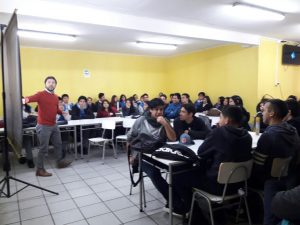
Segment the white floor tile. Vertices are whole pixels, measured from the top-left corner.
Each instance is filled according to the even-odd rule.
[[[33,207],[38,206],[46,205],[46,202],[43,196],[41,197],[29,199],[20,200],[19,202],[20,208],[20,209],[24,209]]]
[[[20,211],[13,211],[15,212],[4,213],[0,215],[0,224],[3,225],[19,222],[20,221],[19,212]]]
[[[73,190],[69,190],[69,192],[72,198],[74,198],[88,195],[93,194],[93,191],[88,187],[84,187],[82,188],[75,189]]]
[[[90,195],[84,196],[76,198],[73,199],[79,208],[80,207],[90,205],[101,202],[101,201],[97,195],[96,194],[92,194]]]
[[[58,202],[50,203],[48,204],[50,211],[52,214],[64,211],[68,211],[67,210],[78,208],[77,207],[73,200],[71,199],[67,200]]]
[[[124,224],[125,225],[142,225],[140,224],[145,225],[157,225],[157,223],[156,223],[151,219],[147,217],[146,217],[144,218],[143,218],[129,222]]]
[[[21,217],[22,221],[39,217],[42,217],[50,214],[48,207],[45,205],[41,205],[43,206],[38,206],[30,208],[25,209],[20,211],[21,215]]]
[[[54,225],[53,221],[50,215],[48,216],[46,216],[33,219],[24,221],[22,221],[22,225]]]
[[[117,190],[115,189],[107,191],[103,192],[100,192],[96,193],[100,198],[103,202],[104,201],[115,199],[123,196],[123,194]]]
[[[83,217],[78,209],[73,209],[71,210],[70,210],[58,213],[52,214],[55,224],[56,225],[62,225],[74,222],[79,221],[84,219],[84,217]]]
[[[105,203],[97,203],[92,205],[81,207],[80,210],[86,219],[87,218],[88,218],[104,214],[108,213],[111,211],[103,204]]]
[[[13,202],[3,203],[0,202],[0,217],[2,213],[6,213],[15,211],[19,210],[19,207],[17,202]],[[1,198],[0,200],[1,202]]]
[[[148,216],[143,212],[140,212],[139,208],[135,206],[134,206],[132,207],[131,207],[117,211],[114,212],[115,215],[124,223],[138,219]]]
[[[118,220],[118,218],[111,213],[107,213],[109,214],[106,214],[98,216],[91,218],[88,219],[88,221],[89,225],[98,225],[102,224],[109,225],[117,225],[121,224],[120,220]]]
[[[79,180],[79,181],[72,182],[64,184],[64,186],[65,186],[67,190],[72,190],[80,188],[88,187],[88,186],[83,180]]]
[[[115,211],[129,207],[134,206],[134,205],[130,200],[125,197],[120,197],[122,198],[119,198],[107,201],[104,203],[113,211]]]

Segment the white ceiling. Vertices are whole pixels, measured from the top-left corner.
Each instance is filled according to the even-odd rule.
[[[21,39],[21,44],[25,46],[98,51],[148,55],[167,56],[186,53],[230,43],[253,44],[258,44],[260,36],[300,42],[300,0],[248,0],[241,1],[272,9],[286,14],[286,19],[282,21],[254,21],[250,19],[243,20],[235,17],[226,10],[236,1],[230,0],[51,0],[0,0],[0,23],[7,23],[11,12],[17,7],[19,18],[19,28],[24,29],[48,31],[52,32],[74,34],[78,37],[76,41],[71,43],[60,43],[56,42]],[[138,41],[163,42],[178,44],[178,49],[174,51],[142,50],[137,48],[133,42]]]

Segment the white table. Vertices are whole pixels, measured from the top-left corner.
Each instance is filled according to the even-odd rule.
[[[98,129],[94,127],[92,128],[85,128],[83,127],[90,126],[101,125],[103,121],[113,121],[116,123],[121,123],[125,120],[133,119],[130,117],[108,117],[104,118],[98,118],[90,119],[72,120],[68,121],[68,125],[73,126],[75,127],[76,135],[75,134],[74,141],[75,139],[77,144],[77,125],[79,128],[81,145],[81,149],[80,154],[81,154],[81,158],[83,158],[83,139],[82,134],[84,130],[94,129]],[[77,148],[76,150],[77,145],[76,143],[75,148],[75,159],[77,159]]]
[[[140,163],[142,159],[143,160],[147,162],[145,163],[149,163],[158,168],[161,169],[165,170],[169,174],[168,179],[169,177],[169,211],[170,209],[169,216],[169,225],[173,225],[173,215],[172,217],[173,207],[172,188],[173,182],[172,177],[179,172],[174,172],[174,168],[182,166],[187,164],[186,162],[180,161],[175,161],[166,159],[158,158],[149,154],[139,154],[140,156]],[[188,147],[192,150],[197,154],[199,148],[204,141],[205,140],[194,140],[195,144]],[[260,139],[261,134],[257,135],[253,132],[249,132],[252,138],[252,148],[256,148],[259,137]],[[140,211],[143,211],[142,187],[141,183],[140,182]],[[168,142],[168,144],[178,144],[178,142]],[[194,167],[191,164],[190,168]],[[140,169],[142,169],[141,166],[141,162],[140,165]],[[143,180],[143,175],[142,178]]]

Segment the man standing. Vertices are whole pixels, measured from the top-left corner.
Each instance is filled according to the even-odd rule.
[[[47,172],[44,167],[44,160],[45,156],[48,152],[48,147],[50,138],[55,150],[57,161],[57,168],[64,168],[68,166],[71,162],[63,159],[62,154],[62,146],[61,135],[58,127],[56,124],[56,115],[62,113],[58,106],[58,95],[54,94],[54,90],[57,84],[56,78],[52,76],[48,76],[45,80],[45,90],[39,92],[34,95],[25,98],[25,103],[36,102],[38,103],[38,119],[36,129],[37,135],[39,142],[40,148],[38,154],[37,161],[37,165],[36,176],[41,176],[45,177],[48,176],[52,176],[52,174]]]

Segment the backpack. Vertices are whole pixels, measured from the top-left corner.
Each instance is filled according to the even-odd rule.
[[[160,158],[167,159],[175,161],[182,161],[192,163],[198,163],[200,159],[193,150],[192,150],[186,146],[181,144],[167,144],[162,147],[156,150],[151,155]]]

